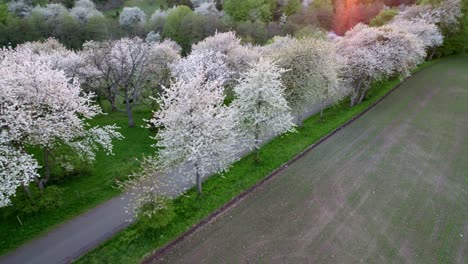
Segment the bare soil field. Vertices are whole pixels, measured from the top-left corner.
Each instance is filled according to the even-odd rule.
[[[165,263],[405,263],[466,263],[468,256],[468,57],[453,57],[440,62],[414,75],[372,110],[316,148],[219,217],[179,244],[159,261]]]

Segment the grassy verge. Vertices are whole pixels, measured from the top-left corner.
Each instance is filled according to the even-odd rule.
[[[150,112],[135,112],[136,128],[128,128],[126,115],[122,113],[113,113],[95,118],[92,122],[93,125],[117,124],[121,128],[120,132],[125,136],[124,140],[114,142],[114,156],[109,156],[101,152],[97,154],[95,162],[85,171],[76,176],[68,177],[52,183],[64,189],[63,204],[57,209],[35,215],[19,216],[23,224],[21,227],[12,208],[10,207],[0,209],[0,231],[2,239],[0,241],[0,254],[17,247],[29,240],[42,234],[57,225],[78,215],[119,194],[119,190],[113,187],[116,179],[123,179],[138,166],[136,159],[146,153],[151,153],[155,150],[150,146],[153,142],[147,129],[141,127],[144,119],[150,117]]]
[[[158,229],[152,229],[140,222],[136,223],[119,233],[110,240],[81,258],[76,262],[81,263],[138,263],[147,254],[171,241],[192,227],[241,193],[257,183],[274,170],[317,141],[363,111],[383,96],[400,82],[397,78],[382,82],[375,83],[369,92],[364,102],[352,108],[349,108],[349,101],[345,100],[333,107],[324,110],[324,122],[320,121],[319,116],[315,115],[306,120],[302,128],[298,129],[298,133],[293,133],[276,138],[264,146],[261,150],[261,163],[256,165],[253,155],[247,156],[236,163],[229,172],[220,177],[216,175],[208,179],[204,184],[204,193],[202,197],[198,197],[195,189],[191,189],[184,195],[174,200],[175,211],[177,215],[168,226]],[[421,65],[417,70],[424,68],[436,62],[432,61]]]

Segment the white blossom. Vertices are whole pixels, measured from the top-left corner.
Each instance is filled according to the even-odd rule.
[[[27,3],[23,0],[20,0],[16,1],[10,1],[8,4],[8,12],[9,12],[18,16],[18,17],[23,18],[27,17],[31,14],[32,10],[32,6]]]
[[[148,43],[159,42],[161,40],[161,36],[158,32],[150,31],[147,35],[145,39],[146,42]]]
[[[121,26],[127,30],[129,30],[137,28],[143,28],[145,24],[146,20],[146,14],[140,8],[136,7],[125,7],[122,11],[119,17],[119,22],[120,26]]]
[[[94,152],[99,146],[108,153],[112,153],[111,139],[119,139],[123,137],[116,131],[117,127],[111,126],[88,128],[86,121],[101,113],[100,109],[92,103],[92,94],[83,94],[77,79],[67,77],[63,70],[53,69],[50,57],[43,56],[28,45],[24,45],[15,50],[6,48],[2,52],[3,58],[0,62],[0,101],[2,105],[0,113],[0,124],[3,149],[8,149],[8,153],[17,153],[16,157],[6,157],[10,160],[24,160],[29,169],[23,175],[24,182],[29,180],[37,172],[29,170],[35,168],[33,163],[24,151],[24,146],[33,146],[43,149],[48,153],[60,145],[66,145],[72,147],[77,155],[90,160],[94,158]],[[41,188],[51,175],[47,175],[40,180]],[[16,166],[14,162],[6,166]],[[9,167],[6,171],[17,169]],[[11,147],[15,151],[10,151]]]
[[[183,173],[189,178],[195,178],[200,194],[201,192],[201,177],[208,173],[226,171],[236,158],[235,153],[238,135],[238,130],[233,118],[232,109],[224,105],[224,89],[221,81],[217,79],[211,80],[206,74],[206,69],[199,64],[191,68],[193,73],[191,78],[176,78],[172,85],[164,88],[162,96],[159,100],[160,110],[154,113],[154,117],[149,122],[155,126],[162,128],[155,137],[157,142],[154,146],[158,148],[158,161],[163,170],[171,170],[184,163],[192,164],[194,166],[184,168]]]
[[[180,52],[180,48],[177,44],[170,41],[165,41],[161,43],[153,43],[150,47],[149,57],[147,65],[150,80],[155,82],[152,87],[160,90],[162,86],[170,86],[171,70],[171,65],[177,61],[181,58]],[[155,94],[152,95],[155,96]]]
[[[30,155],[22,151],[7,145],[7,142],[0,142],[0,208],[11,204],[10,197],[14,196],[18,187],[23,186],[27,186],[30,182],[39,177],[37,170],[39,167],[36,160]],[[6,140],[3,135],[0,135],[0,141]]]
[[[393,27],[396,29],[405,31],[414,35],[421,40],[425,48],[428,49],[435,48],[443,44],[443,38],[442,34],[437,26],[422,19],[406,20],[398,19],[391,22],[388,26]]]
[[[177,61],[171,65],[171,72],[174,77],[188,81],[193,78],[197,77],[198,72],[194,71],[194,69],[199,68],[203,68],[203,73],[207,80],[212,82],[216,81],[223,85],[227,84],[232,78],[233,74],[232,72],[225,63],[226,59],[224,54],[210,50],[203,50],[192,53],[188,56],[182,59]]]
[[[340,68],[332,43],[321,39],[310,38],[306,38],[298,40],[290,38],[277,38],[273,44],[275,48],[265,52],[278,61],[280,67],[290,70],[283,74],[282,81],[286,88],[285,95],[289,105],[296,115],[298,124],[300,121],[300,116],[305,109],[311,104],[318,101],[322,103],[322,109],[327,99],[333,99],[338,92],[338,86],[339,80],[338,76]]]
[[[246,142],[249,147],[259,149],[262,138],[267,136],[280,134],[293,130],[294,125],[288,104],[284,96],[284,87],[281,81],[281,75],[287,71],[280,68],[273,62],[269,59],[261,59],[250,68],[247,72],[243,73],[240,82],[234,88],[236,98],[232,104],[245,137],[247,141]]]
[[[385,77],[398,76],[396,75],[408,76],[411,68],[422,62],[426,54],[423,43],[414,35],[390,26],[386,26],[377,28],[368,26],[359,24],[346,33],[337,43],[338,50],[341,56],[346,59],[347,69],[346,74],[352,87],[351,92],[351,104],[353,105],[362,101],[369,86],[373,81],[380,80]]]
[[[95,5],[92,1],[88,0],[78,0],[75,4],[75,5],[70,11],[70,15],[74,16],[77,20],[83,23],[85,23],[92,17],[103,17],[103,14],[99,11],[97,10]]]
[[[223,60],[229,69],[231,75],[228,78],[227,82],[231,82],[239,78],[241,72],[247,70],[250,64],[258,60],[259,54],[254,46],[244,45],[241,44],[241,40],[237,37],[234,32],[227,32],[223,33],[217,33],[213,36],[208,37],[202,41],[192,46],[192,55],[194,55],[208,51],[212,51],[220,53],[223,55]]]
[[[82,54],[69,50],[54,38],[49,38],[45,41],[27,42],[17,46],[16,49],[20,53],[23,49],[26,52],[32,52],[34,55],[36,60],[40,60],[46,63],[53,69],[59,70],[63,70],[69,78],[79,77],[81,69],[84,65],[84,59]]]
[[[216,2],[212,0],[213,1],[208,1],[204,2],[199,5],[195,7],[194,12],[205,16],[216,16],[220,17],[223,16],[223,13],[218,10],[216,6]]]
[[[50,3],[52,4],[48,4],[44,7],[39,6],[39,5],[34,7],[32,11],[32,12],[36,12],[42,15],[48,22],[52,22],[56,21],[62,16],[68,13],[68,11],[66,7],[61,4],[57,3]]]

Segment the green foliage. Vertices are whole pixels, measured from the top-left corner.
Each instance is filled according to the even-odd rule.
[[[193,11],[189,7],[185,6],[178,6],[178,7],[170,11],[167,17],[166,22],[163,28],[162,36],[165,38],[169,38],[175,41],[187,52],[190,48],[192,40],[188,36],[184,35],[184,24],[183,22],[186,17],[192,15]]]
[[[186,6],[190,8],[193,8],[191,0],[167,0],[167,4],[169,7],[180,6]]]
[[[31,197],[30,198],[26,192],[20,190],[16,193],[19,194],[13,198],[12,201],[15,206],[11,208],[9,213],[15,215],[20,215],[27,216],[35,214],[42,212],[42,213],[56,209],[60,207],[63,203],[63,189],[57,186],[52,185],[47,187],[41,192],[37,186],[32,183],[29,189]]]
[[[332,0],[313,0],[310,7],[313,8],[323,8],[331,10],[333,9],[333,4]]]
[[[163,200],[158,199],[154,204],[148,203],[141,208],[139,215],[139,221],[143,222],[145,227],[152,229],[157,229],[165,227],[175,218],[176,214],[174,208],[173,201],[169,198],[162,198]],[[164,209],[157,209],[155,212],[155,208],[160,208],[162,203]]]
[[[437,53],[440,56],[447,56],[453,54],[468,53],[468,0],[464,0],[462,3],[462,14],[464,14],[460,19],[460,24],[458,29],[454,31],[449,31],[448,29],[443,30],[444,38],[444,42],[442,46],[438,48]]]
[[[253,22],[249,21],[244,21],[237,23],[236,27],[236,31],[242,39],[244,43],[249,43],[262,45],[266,43],[267,42],[269,38],[265,23],[260,20],[257,20]]]
[[[349,108],[349,101],[345,100],[333,107],[328,108],[324,112],[325,122],[321,121],[319,114],[311,117],[305,121],[303,127],[298,129],[298,133],[292,133],[276,138],[261,148],[262,163],[255,162],[255,155],[251,154],[238,161],[222,178],[219,174],[211,177],[203,183],[204,194],[200,197],[194,188],[174,200],[174,209],[176,216],[166,227],[156,230],[148,226],[143,222],[138,222],[121,232],[113,238],[81,258],[76,263],[139,263],[142,257],[156,248],[168,243],[216,210],[247,189],[263,179],[264,177],[302,151],[308,146],[316,142],[321,138],[363,111],[401,81],[397,78],[379,83],[375,83],[362,104]],[[425,64],[422,68],[430,64]]]
[[[273,20],[273,15],[276,8],[276,0],[225,0],[223,6],[224,11],[233,19],[236,21],[244,21],[249,20],[254,21],[260,19],[265,22]]]
[[[288,4],[286,5],[284,9],[284,13],[289,16],[290,16],[296,13],[301,9],[302,5],[300,0],[289,0]]]
[[[23,43],[27,41],[33,41],[39,39],[39,34],[34,29],[30,22],[27,20],[22,19],[15,16],[8,15],[5,24],[0,24],[0,46],[5,46],[10,44],[13,46]]]
[[[322,31],[312,26],[305,26],[295,32],[294,35],[295,38],[299,39],[307,37],[311,37],[316,38],[326,39],[326,34]]]
[[[378,27],[382,26],[394,18],[398,13],[399,12],[397,8],[394,8],[390,9],[384,9],[375,17],[370,21],[370,26],[374,27]]]
[[[92,40],[101,41],[109,39],[110,32],[109,31],[109,23],[107,22],[107,18],[103,17],[95,16],[96,17],[91,17],[88,21],[86,25],[86,38]]]
[[[84,39],[83,35],[83,28],[77,20],[70,15],[66,14],[61,16],[60,20],[56,28],[56,38],[64,45],[69,48],[75,49],[80,49],[82,45]]]
[[[0,2],[0,24],[5,24],[7,19],[8,13],[8,9],[7,4]]]

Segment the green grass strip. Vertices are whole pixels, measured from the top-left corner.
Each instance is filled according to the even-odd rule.
[[[156,230],[147,227],[141,222],[137,222],[119,233],[99,247],[80,258],[76,263],[139,263],[144,257],[178,237],[230,201],[259,182],[272,172],[316,142],[365,110],[401,82],[396,78],[373,84],[366,97],[365,101],[353,108],[349,108],[349,100],[344,100],[338,104],[324,111],[324,121],[320,121],[318,114],[307,119],[297,133],[290,133],[274,139],[260,149],[261,163],[255,163],[254,155],[249,155],[234,164],[230,171],[221,176],[215,175],[204,182],[203,187],[204,193],[202,197],[198,196],[195,189],[190,189],[186,194],[174,199],[174,206],[177,215],[168,226]],[[414,72],[418,71],[435,63],[436,60],[422,64]]]

